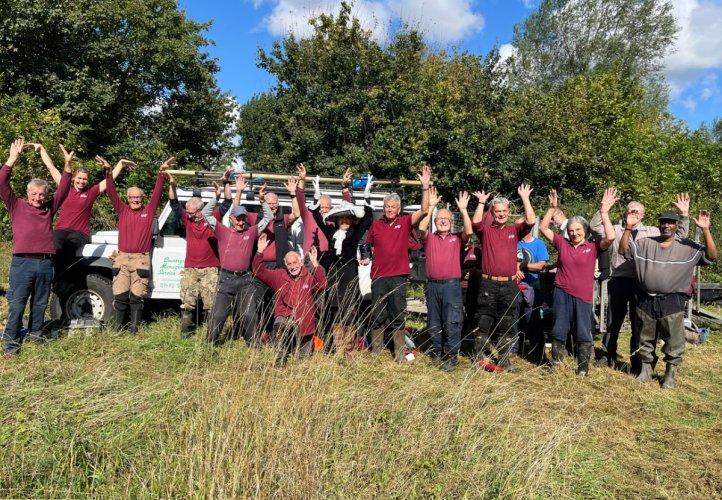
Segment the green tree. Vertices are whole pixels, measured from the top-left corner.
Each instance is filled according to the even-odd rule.
[[[527,19],[515,26],[512,44],[517,50],[510,63],[512,81],[518,85],[558,86],[570,77],[588,74],[593,71],[614,73],[625,79],[641,78],[650,90],[646,101],[653,102],[658,110],[666,109],[667,90],[661,71],[663,58],[670,50],[678,29],[673,18],[671,1],[665,0],[543,0],[540,5]]]
[[[183,163],[201,165],[230,160],[234,154],[231,140],[233,101],[218,90],[215,78],[219,66],[202,50],[210,42],[201,34],[208,26],[187,19],[174,0],[15,0],[6,3],[0,13],[0,93],[8,95],[26,94],[35,98],[43,110],[55,110],[64,119],[82,128],[81,140],[88,151],[95,153],[114,152],[132,143],[131,154],[141,143],[166,145],[163,149],[173,151]]]

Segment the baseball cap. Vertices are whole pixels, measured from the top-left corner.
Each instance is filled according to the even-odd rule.
[[[659,214],[660,215],[656,218],[660,221],[663,220],[667,220],[677,222],[679,221],[679,217],[678,213],[672,210],[666,210]]]
[[[240,206],[236,206],[231,209],[230,213],[232,216],[237,218],[241,216],[247,215],[247,211],[244,207]]]

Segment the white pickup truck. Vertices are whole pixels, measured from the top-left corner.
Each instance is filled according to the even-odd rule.
[[[112,253],[117,250],[118,231],[100,231],[93,234],[90,241],[82,250],[78,261],[62,275],[52,301],[52,316],[65,321],[82,320],[105,321],[111,319],[113,298],[112,289]],[[177,219],[169,203],[166,203],[157,219],[152,252],[152,271],[150,293],[146,300],[147,309],[151,310],[159,304],[178,309],[180,305],[180,279],[183,271],[186,247],[184,228]],[[248,189],[244,190],[242,203],[249,211],[260,212],[260,205],[256,195],[258,185],[255,190]],[[375,219],[382,215],[383,199],[387,192],[373,192],[372,199]],[[364,294],[370,293],[369,266],[360,266],[360,286]],[[291,199],[283,189],[269,188],[279,195],[279,205],[283,211],[290,213]],[[193,196],[193,189],[179,188],[177,192],[179,201],[183,203]],[[324,190],[324,194],[331,196],[334,204],[341,200],[341,192]],[[211,187],[201,189],[202,198],[209,199],[215,195]],[[362,192],[356,192],[354,198],[356,204],[363,204]],[[410,213],[418,209],[418,204],[404,207],[404,213]],[[412,265],[412,278],[419,271],[418,266]],[[313,197],[310,190],[306,192],[308,201]],[[423,265],[420,270],[423,276]]]

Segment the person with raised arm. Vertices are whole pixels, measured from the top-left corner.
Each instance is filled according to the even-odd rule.
[[[105,179],[91,186],[89,184],[89,173],[87,169],[80,167],[72,170],[72,184],[68,195],[60,209],[53,233],[56,251],[55,270],[55,281],[62,280],[64,273],[71,269],[78,259],[77,253],[90,241],[90,221],[92,208],[97,198],[105,192],[107,183]],[[55,166],[51,158],[41,144],[31,144],[39,152],[44,163],[50,172],[57,186],[61,180],[61,174]],[[125,167],[132,169],[137,165],[129,160],[121,159],[112,170],[112,175],[115,180]],[[65,168],[69,169],[73,158],[74,152],[68,153],[64,147],[60,145],[64,158]],[[96,155],[95,160],[106,169],[110,168],[110,164],[102,157]]]
[[[215,234],[218,241],[218,251],[220,266],[216,296],[211,310],[205,342],[216,345],[222,342],[222,331],[229,314],[232,318],[231,337],[237,338],[242,336],[248,345],[255,348],[259,346],[258,318],[257,313],[258,304],[262,297],[258,292],[251,266],[254,246],[259,237],[271,222],[274,216],[267,202],[265,183],[258,193],[262,209],[262,217],[257,224],[249,224],[247,210],[239,204],[233,206],[230,210],[230,227],[226,227],[214,216],[215,200],[211,200],[203,209],[203,216]],[[246,186],[246,180],[241,176],[235,176],[236,193],[242,192]]]
[[[545,238],[551,242],[558,252],[557,270],[554,282],[553,303],[554,324],[551,332],[552,344],[552,361],[560,364],[565,356],[567,335],[571,332],[576,343],[577,358],[578,362],[577,375],[583,377],[588,374],[590,361],[593,354],[592,319],[594,280],[594,273],[597,256],[611,246],[614,241],[614,231],[609,216],[609,211],[618,199],[616,188],[607,188],[604,193],[600,205],[600,213],[605,227],[605,236],[603,240],[589,241],[589,225],[582,216],[574,216],[569,218],[567,226],[568,240],[550,229],[551,220],[558,209],[558,198],[556,190],[551,190],[549,196],[550,206],[540,225],[539,230]]]
[[[372,319],[371,346],[372,354],[379,355],[384,348],[384,337],[386,330],[391,330],[394,348],[394,360],[401,364],[407,362],[405,351],[405,326],[406,294],[410,269],[410,262],[408,254],[409,239],[414,227],[419,224],[428,211],[431,170],[428,165],[424,165],[421,172],[418,176],[422,186],[422,200],[420,209],[409,215],[401,215],[401,200],[397,194],[389,194],[384,199],[384,215],[372,223],[365,242],[373,247],[373,259],[363,259],[360,263],[365,266],[372,262],[371,274],[372,282]]]
[[[446,208],[437,209],[433,218],[436,230],[432,233],[429,226],[434,210],[441,200],[435,188],[431,187],[429,198],[429,212],[418,225],[426,256],[426,272],[427,282],[426,286],[427,318],[428,329],[432,342],[431,356],[433,365],[438,367],[443,371],[453,371],[457,366],[461,340],[461,333],[464,317],[461,282],[461,260],[465,246],[473,234],[471,219],[467,211],[470,195],[466,192],[460,192],[455,201],[462,218],[462,231],[452,232],[452,213]]]
[[[497,371],[497,366],[508,372],[514,372],[509,359],[509,354],[515,335],[513,324],[514,311],[518,293],[517,278],[517,245],[532,229],[536,221],[536,216],[530,202],[532,187],[523,183],[517,190],[524,207],[525,223],[509,224],[509,199],[498,196],[491,201],[491,223],[486,223],[482,204],[488,196],[484,194],[475,195],[479,199],[481,207],[477,209],[472,220],[472,227],[480,242],[481,250],[481,279],[478,298],[478,323],[474,340],[474,352],[481,366],[492,371]],[[495,348],[497,355],[495,362],[491,362],[491,347]]]
[[[608,284],[608,303],[607,330],[602,341],[602,355],[597,361],[596,365],[614,367],[619,365],[617,354],[619,332],[628,313],[632,327],[632,334],[630,338],[631,372],[637,375],[641,366],[636,352],[639,346],[637,329],[633,320],[636,308],[637,285],[635,279],[633,263],[617,251],[625,228],[625,224],[614,224],[615,240],[611,252],[611,277]],[[661,235],[658,227],[644,224],[645,206],[638,201],[631,201],[626,207],[624,219],[630,218],[637,221],[631,232],[631,237],[634,241],[649,237],[655,237]],[[674,203],[681,215],[675,236],[679,239],[687,237],[689,229],[689,212],[690,198],[687,193],[680,193],[676,195]],[[601,215],[597,211],[590,221],[590,230],[600,236],[604,233]]]
[[[30,301],[30,315],[28,325],[28,335],[39,336],[42,329],[45,311],[51,289],[54,274],[53,261],[55,254],[52,229],[52,219],[67,196],[71,181],[70,167],[66,165],[57,191],[52,201],[48,200],[48,184],[44,179],[34,178],[27,183],[27,200],[19,198],[12,190],[10,180],[14,166],[26,145],[22,139],[17,139],[11,144],[8,158],[0,170],[0,196],[7,207],[11,222],[13,234],[13,256],[11,261],[7,294],[9,309],[8,317],[3,336],[4,355],[11,357],[16,356],[20,350],[23,338],[20,333],[23,315],[28,301]]]
[[[144,192],[135,185],[127,189],[127,204],[123,202],[117,192],[112,170],[109,164],[105,163],[107,195],[118,215],[118,251],[113,264],[114,327],[118,329],[126,327],[126,313],[130,315],[129,332],[136,336],[141,322],[145,296],[149,290],[153,223],[161,200],[166,171],[175,160],[172,156],[161,164],[149,203],[145,205],[143,201]]]
[[[257,278],[262,281],[275,292],[275,298],[273,336],[277,351],[275,368],[284,368],[292,351],[301,359],[309,358],[313,352],[313,336],[315,332],[315,296],[326,287],[326,275],[317,258],[318,254],[315,247],[311,247],[309,254],[310,270],[305,267],[302,258],[296,251],[288,251],[284,259],[285,268],[272,270],[265,267],[263,263],[263,252],[268,244],[268,239],[264,232],[258,239],[257,252],[253,261],[253,270]]]
[[[208,316],[213,305],[218,283],[218,268],[220,264],[218,254],[218,243],[213,229],[205,219],[203,213],[204,203],[201,197],[194,196],[188,200],[183,208],[178,200],[176,182],[174,178],[169,173],[169,203],[176,216],[177,220],[185,227],[186,252],[183,272],[180,283],[181,313],[181,338],[188,338],[195,333],[193,313],[196,308],[198,300],[202,299],[204,316]],[[220,194],[220,188],[216,185],[216,195]]]
[[[716,245],[710,231],[710,217],[706,209],[700,212],[694,223],[703,232],[704,246],[687,239],[678,239],[679,213],[668,209],[658,216],[659,235],[638,240],[632,239],[632,233],[642,218],[637,214],[628,214],[618,251],[633,261],[636,281],[638,290],[634,323],[639,336],[639,354],[641,368],[636,380],[641,383],[652,381],[657,357],[655,352],[658,339],[665,342],[661,350],[666,364],[665,373],[661,384],[662,388],[669,389],[676,387],[677,370],[681,362],[685,347],[684,324],[684,312],[687,295],[695,266],[711,264],[718,256]]]
[[[325,310],[321,317],[330,319],[335,352],[339,356],[349,357],[353,351],[356,334],[359,309],[362,299],[359,287],[357,251],[359,243],[373,221],[373,212],[370,201],[370,197],[373,181],[369,179],[364,192],[365,206],[358,206],[349,201],[344,200],[324,213],[320,207],[314,208],[311,212],[321,233],[320,241],[325,243],[326,250],[318,260],[327,272],[326,300],[322,302]]]

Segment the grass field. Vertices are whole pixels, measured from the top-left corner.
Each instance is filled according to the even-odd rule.
[[[662,391],[657,384],[638,385],[623,373],[597,368],[585,380],[575,378],[571,365],[549,374],[520,360],[521,374],[491,374],[474,369],[465,359],[458,371],[445,375],[420,360],[408,366],[396,366],[387,355],[375,361],[364,354],[345,364],[323,355],[275,371],[271,350],[251,351],[240,342],[213,349],[205,348],[198,339],[180,340],[178,318],[165,318],[144,327],[137,338],[109,331],[68,337],[43,345],[25,345],[20,358],[1,360],[0,495],[7,497],[211,497],[498,497],[719,497],[722,490],[722,366],[722,344],[717,331],[709,343],[687,351],[676,391]]]

